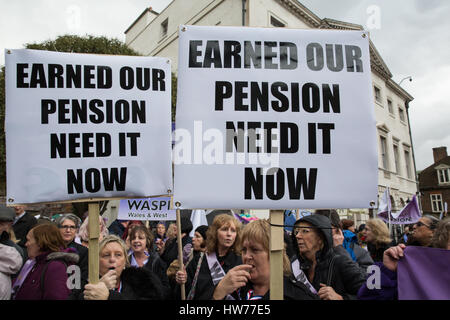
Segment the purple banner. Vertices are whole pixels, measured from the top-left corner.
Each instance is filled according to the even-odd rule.
[[[399,260],[397,273],[398,281],[398,294],[399,300],[450,300],[450,274],[449,270],[450,264],[450,250],[434,248],[409,246],[404,250],[404,258]]]
[[[391,213],[391,217],[390,222],[392,224],[411,224],[415,223],[420,220],[421,215],[418,204],[415,194],[412,199],[400,212],[396,213]],[[389,222],[388,213],[387,211],[378,214],[378,217],[385,221],[385,222]]]

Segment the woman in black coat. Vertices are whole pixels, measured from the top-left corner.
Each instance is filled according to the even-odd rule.
[[[219,283],[215,289],[213,298],[217,300],[223,299],[246,300],[270,300],[270,262],[269,258],[270,254],[269,243],[270,226],[268,220],[255,220],[246,225],[242,232],[241,243],[243,264],[233,268],[227,274]],[[314,294],[304,283],[295,280],[292,274],[288,257],[283,251],[283,296],[284,300],[319,300],[318,295]]]
[[[330,220],[326,217],[321,215],[311,215],[296,221],[292,235],[296,256],[292,260],[292,270],[297,280],[303,282],[312,292],[316,291],[319,296],[322,300],[333,300],[356,299],[356,295],[358,290],[365,281],[366,276],[357,263],[347,256],[339,255],[335,253],[333,249],[332,228]]]
[[[188,265],[185,271],[178,271],[176,275],[176,282],[179,284],[185,283],[185,289],[187,300],[211,300],[213,297],[214,289],[217,284],[225,275],[229,270],[238,265],[242,264],[242,260],[239,254],[240,253],[239,244],[241,224],[237,219],[230,215],[224,214],[220,214],[215,217],[213,223],[209,227],[207,232],[206,249],[205,255],[197,255]],[[180,286],[176,286],[175,291],[175,296],[180,298]]]
[[[126,246],[123,240],[114,235],[109,235],[101,241],[100,245],[99,273],[101,278],[97,284],[86,284],[83,289],[73,291],[70,298],[76,300],[162,300],[164,297],[164,293],[160,279],[151,271],[145,268],[129,267]]]

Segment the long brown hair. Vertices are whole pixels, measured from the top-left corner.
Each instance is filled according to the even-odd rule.
[[[36,242],[39,247],[41,252],[49,252],[47,251],[56,252],[60,251],[66,248],[65,243],[58,228],[53,224],[49,224],[45,223],[47,224],[42,224],[38,225],[31,229],[34,238]]]
[[[214,219],[212,225],[208,227],[206,245],[207,252],[212,253],[216,251],[218,242],[217,237],[217,231],[223,226],[233,224],[236,228],[236,232],[237,232],[235,240],[233,246],[229,249],[233,252],[240,255],[240,232],[242,224],[238,220],[232,216],[227,214],[218,214]]]

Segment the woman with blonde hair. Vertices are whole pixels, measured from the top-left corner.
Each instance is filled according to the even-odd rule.
[[[206,234],[206,251],[204,255],[199,255],[191,261],[185,271],[178,271],[176,275],[176,282],[179,284],[185,283],[186,296],[188,300],[212,300],[215,287],[224,277],[227,272],[236,266],[242,264],[242,260],[240,256],[240,236],[241,224],[237,219],[230,215],[226,214],[220,214],[215,217]],[[175,293],[176,297],[180,296],[179,285]]]
[[[98,283],[94,284],[86,284],[82,289],[73,291],[70,299],[79,300],[162,300],[164,296],[161,282],[158,277],[151,271],[146,268],[138,268],[130,266],[127,254],[127,248],[125,243],[122,239],[115,235],[108,235],[99,243],[99,272],[100,278]]]
[[[367,221],[364,231],[367,244],[367,248],[374,262],[383,262],[383,252],[394,245],[389,235],[389,230],[386,224],[383,220],[376,218]]]
[[[89,245],[89,217],[87,217],[83,222],[80,227],[77,235],[79,238],[83,246],[88,247]],[[99,241],[100,241],[109,234],[109,230],[106,226],[104,219],[100,216],[99,217],[100,234]]]
[[[269,258],[270,252],[269,245],[270,233],[269,222],[266,220],[255,220],[244,226],[241,236],[242,258],[243,264],[235,267],[228,272],[225,276],[218,284],[214,292],[213,298],[217,300],[225,298],[239,300],[270,300],[270,265]],[[292,273],[290,263],[285,251],[283,249],[283,290],[284,300],[319,300],[318,296],[314,294],[301,282],[296,281]]]

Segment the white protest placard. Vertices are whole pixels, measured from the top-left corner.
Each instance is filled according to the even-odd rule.
[[[120,200],[120,204],[118,214],[118,219],[125,220],[140,220],[147,221],[145,220],[156,221],[176,221],[176,210],[170,208],[170,204],[171,200],[170,197],[159,197],[157,198],[129,199],[124,199]]]
[[[174,203],[179,202],[181,208],[244,208],[263,209],[314,208],[367,208],[377,193],[378,172],[376,135],[368,34],[364,31],[336,31],[272,28],[180,26],[177,104],[174,156],[175,170]]]
[[[143,197],[167,194],[172,189],[171,158],[171,75],[170,60],[163,58],[60,53],[32,50],[6,50],[6,123],[7,197],[9,204],[59,201],[90,198],[129,197]]]

